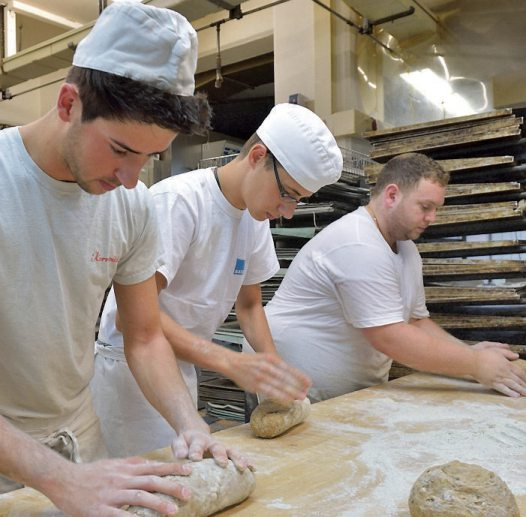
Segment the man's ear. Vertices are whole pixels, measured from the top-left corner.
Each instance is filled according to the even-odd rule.
[[[70,83],[64,83],[60,88],[57,101],[57,110],[59,118],[64,121],[71,121],[72,112],[76,104],[79,109],[80,107],[80,100],[77,86]]]
[[[397,202],[401,194],[400,188],[396,184],[392,183],[387,185],[384,190],[384,201],[387,207],[393,207]]]
[[[252,146],[248,153],[248,157],[250,166],[252,167],[256,166],[258,162],[266,157],[269,151],[267,149],[263,144],[257,143]]]

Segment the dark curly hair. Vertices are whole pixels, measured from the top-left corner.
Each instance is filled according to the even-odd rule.
[[[148,83],[92,69],[73,66],[66,77],[66,82],[74,84],[78,87],[81,102],[83,106],[82,121],[86,122],[99,118],[123,121],[133,121],[147,124],[151,124],[185,134],[205,135],[211,127],[210,123],[212,111],[205,94],[199,93],[193,96],[182,96],[173,94],[152,86]]]

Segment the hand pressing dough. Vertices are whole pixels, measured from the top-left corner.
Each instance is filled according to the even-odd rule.
[[[473,464],[468,464],[457,461],[453,461],[446,464],[430,467],[417,479],[412,488],[409,499],[410,517],[519,517],[519,511],[513,495],[504,481],[493,472]]]
[[[292,427],[304,421],[310,413],[310,400],[306,398],[302,401],[294,401],[291,406],[285,406],[271,399],[267,399],[257,406],[251,415],[250,424],[256,436],[264,438],[273,438],[283,433]]]
[[[183,502],[164,494],[158,494],[162,499],[175,500],[179,508],[177,517],[206,517],[232,505],[239,503],[248,497],[255,487],[255,478],[253,473],[249,468],[240,473],[230,459],[226,468],[217,465],[213,459],[205,459],[192,464],[192,473],[188,476],[165,476],[183,486],[187,486],[193,492],[189,501]],[[147,517],[161,517],[160,513],[152,510],[136,506],[130,506],[127,511],[136,515]]]

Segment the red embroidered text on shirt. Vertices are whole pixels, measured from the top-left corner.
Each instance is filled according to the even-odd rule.
[[[96,252],[92,254],[91,261],[98,262],[107,262],[118,263],[120,259],[116,256],[108,257],[101,256],[99,250],[96,251]]]

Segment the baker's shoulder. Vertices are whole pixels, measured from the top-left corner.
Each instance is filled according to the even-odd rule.
[[[164,179],[150,187],[150,191],[153,195],[174,193],[175,194],[181,193],[188,194],[192,192],[201,192],[209,181],[213,174],[210,169],[199,169],[175,175],[168,178]]]
[[[0,144],[2,151],[0,154],[0,158],[8,158],[17,152],[16,149],[23,146],[22,140],[19,134],[18,128],[13,127],[0,130]]]
[[[359,237],[363,232],[359,230],[363,227],[363,223],[368,221],[358,210],[344,215],[338,219],[332,222],[320,230],[315,237],[317,241],[328,240],[334,245],[342,244],[343,242],[359,240]]]
[[[6,140],[15,138],[18,132],[18,128],[14,127],[9,127],[1,130],[0,131],[0,140],[4,141]]]

